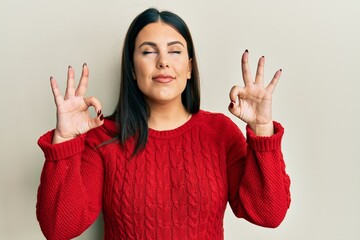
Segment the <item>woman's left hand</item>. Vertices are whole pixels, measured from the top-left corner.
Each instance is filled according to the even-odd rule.
[[[248,60],[249,53],[246,49],[242,57],[242,74],[245,87],[233,86],[229,94],[231,102],[229,106],[229,111],[236,116],[249,125],[256,135],[261,136],[271,136],[274,132],[272,114],[272,95],[275,88],[280,77],[282,70],[278,70],[269,84],[264,88],[264,66],[265,60],[264,56],[259,59],[256,73],[255,82],[251,75]]]

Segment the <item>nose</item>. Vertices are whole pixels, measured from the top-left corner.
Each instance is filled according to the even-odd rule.
[[[168,62],[166,58],[167,57],[163,55],[165,54],[160,54],[159,57],[157,64],[157,66],[159,69],[164,68],[168,68],[169,66]]]

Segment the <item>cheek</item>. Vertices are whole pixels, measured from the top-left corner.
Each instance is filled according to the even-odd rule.
[[[187,76],[189,71],[189,64],[187,58],[186,60],[182,59],[181,60],[175,61],[173,67],[174,65],[174,69],[176,69],[177,73],[182,76]]]
[[[145,75],[145,73],[141,71],[140,71],[136,73],[136,79],[133,81],[136,81],[136,83],[141,91],[143,92],[144,89],[147,89],[150,81],[147,81],[147,75]]]
[[[152,70],[152,63],[151,61],[137,60],[138,61],[134,61],[134,69],[136,77],[138,77],[142,76],[142,77],[146,76],[150,74]]]

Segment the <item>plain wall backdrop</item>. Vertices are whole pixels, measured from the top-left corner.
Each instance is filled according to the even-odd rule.
[[[63,93],[65,89],[67,65],[73,65],[78,80],[83,62],[87,62],[90,69],[90,78],[87,96],[95,96],[101,100],[106,116],[112,112],[118,98],[120,67],[120,55],[125,32],[133,18],[148,7],[174,11],[186,21],[192,33],[199,63],[202,89],[202,108],[230,116],[227,107],[229,103],[228,92],[234,84],[242,85],[240,58],[245,49],[249,49],[251,68],[254,76],[257,61],[263,54],[266,58],[265,76],[267,84],[277,69],[282,68],[283,74],[274,93],[273,108],[273,117],[285,126],[285,135],[283,139],[283,152],[291,180],[292,204],[282,225],[276,229],[267,229],[252,225],[241,219],[236,219],[228,207],[225,218],[225,239],[270,240],[339,239],[360,240],[360,162],[360,117],[359,113],[360,67],[360,0],[316,0],[290,1],[284,0],[262,1],[237,1],[225,0],[219,1],[191,0],[171,1],[163,0],[153,1],[147,0],[88,1],[0,0],[0,94],[1,100],[0,149],[0,239],[20,239],[33,240],[44,239],[35,216],[36,194],[44,158],[36,141],[42,134],[55,127],[55,108],[49,82],[50,75],[56,77]],[[101,220],[77,239],[101,239]],[[232,117],[243,131],[245,125]]]

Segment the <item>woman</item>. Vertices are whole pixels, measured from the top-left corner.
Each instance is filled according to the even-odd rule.
[[[73,68],[69,67],[66,93],[63,99],[55,80],[51,76],[51,85],[57,108],[57,124],[55,129],[42,136],[38,142],[46,157],[38,192],[37,217],[44,235],[49,239],[69,239],[79,235],[94,222],[102,209],[104,218],[105,239],[223,239],[223,219],[228,200],[235,215],[258,225],[266,227],[277,227],[282,221],[290,204],[289,181],[281,151],[282,126],[271,118],[271,97],[281,73],[277,71],[266,89],[263,85],[264,57],[260,58],[255,80],[251,78],[248,63],[248,50],[242,55],[242,68],[245,88],[236,86],[231,89],[229,111],[248,124],[246,131],[247,140],[233,121],[221,114],[217,114],[200,110],[199,81],[197,65],[194,48],[190,33],[184,21],[171,12],[148,9],[135,18],[126,34],[122,58],[122,70],[119,102],[113,115],[104,119],[99,101],[95,98],[84,98],[89,74],[89,68],[84,63],[80,83],[75,90]],[[97,118],[90,118],[88,107],[94,107],[98,114]]]

